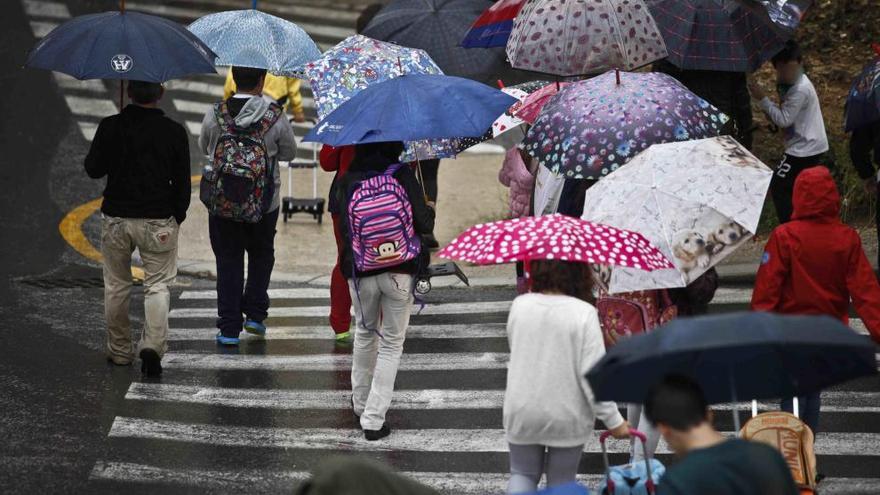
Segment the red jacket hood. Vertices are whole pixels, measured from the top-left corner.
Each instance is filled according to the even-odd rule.
[[[840,209],[840,198],[838,190],[829,170],[822,166],[817,166],[802,171],[796,178],[793,195],[793,220],[814,219],[830,220],[838,218]]]

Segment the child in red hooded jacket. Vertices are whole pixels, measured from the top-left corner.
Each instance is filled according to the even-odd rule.
[[[850,299],[874,341],[880,343],[880,285],[864,252],[858,232],[839,221],[840,197],[832,176],[827,168],[819,166],[804,170],[795,181],[793,197],[793,213],[791,221],[776,228],[770,236],[758,271],[751,303],[752,310],[801,315],[829,315],[847,324]],[[799,398],[801,417],[815,433],[818,426],[820,400],[817,394]],[[783,401],[783,409],[791,411],[791,401]]]

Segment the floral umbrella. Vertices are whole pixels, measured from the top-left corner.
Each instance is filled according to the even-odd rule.
[[[745,243],[756,231],[773,172],[729,135],[707,139],[654,145],[634,158],[626,165],[597,183],[586,192],[582,219],[639,232],[656,245],[675,265],[675,269],[661,270],[649,274],[639,271],[618,267],[602,273],[601,282],[613,293],[663,288],[684,287]]]
[[[560,91],[545,107],[524,141],[525,149],[545,167],[568,178],[583,179],[599,179],[620,167],[641,151],[653,144],[718,136],[728,117],[706,101],[689,91],[672,77],[661,73],[634,73],[610,71],[600,76],[571,84]]]
[[[466,230],[442,250],[438,255],[445,258],[466,261],[480,265],[510,263],[517,261],[542,259],[549,260],[574,261],[624,267],[649,271],[672,268],[671,262],[641,234],[558,214],[536,217],[524,217],[477,225]]]
[[[650,13],[642,0],[532,0],[528,0],[517,16],[506,49],[511,65],[515,68],[564,76],[594,74],[617,68],[631,70],[651,63],[667,56],[666,46]]]

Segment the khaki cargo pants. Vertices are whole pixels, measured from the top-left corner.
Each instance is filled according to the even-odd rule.
[[[107,328],[107,355],[116,364],[129,364],[134,358],[131,335],[131,324],[129,316],[130,292],[132,284],[131,259],[133,251],[137,248],[143,261],[145,275],[144,286],[145,319],[143,332],[137,348],[138,353],[145,348],[155,350],[161,357],[167,349],[168,316],[170,304],[170,294],[167,284],[174,280],[177,273],[178,224],[174,218],[162,219],[133,219],[104,216],[102,222],[102,243],[105,313]]]

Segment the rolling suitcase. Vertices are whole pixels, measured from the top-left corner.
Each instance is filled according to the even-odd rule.
[[[325,209],[325,199],[318,196],[317,183],[318,169],[319,167],[317,147],[312,147],[312,161],[298,158],[286,163],[288,174],[287,196],[282,198],[281,210],[284,222],[287,222],[292,215],[298,213],[304,213],[312,215],[318,224],[322,224],[323,216]],[[312,198],[293,198],[292,175],[292,169],[312,169]]]
[[[643,433],[637,430],[631,429],[630,434],[640,440],[644,449],[645,463],[637,463],[615,466],[610,466],[605,442],[610,435],[609,431],[603,432],[599,437],[606,473],[605,481],[599,488],[599,493],[603,495],[647,495],[656,493],[656,486],[665,471],[664,465],[659,461],[649,457],[646,445],[647,439]]]
[[[799,419],[797,398],[794,398],[794,414],[782,411],[770,411],[758,414],[757,401],[752,400],[752,418],[745,423],[739,433],[742,439],[765,443],[778,450],[783,456],[802,495],[818,493],[816,473],[816,456],[814,450],[814,435],[810,427]]]

